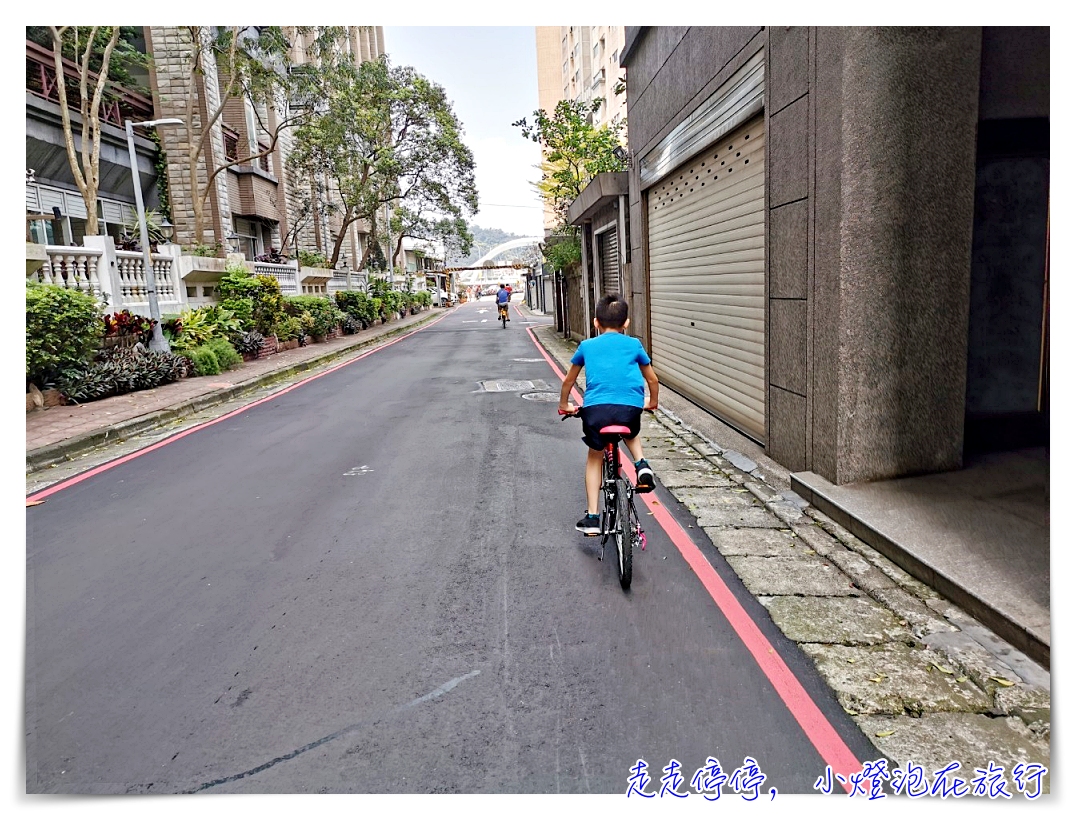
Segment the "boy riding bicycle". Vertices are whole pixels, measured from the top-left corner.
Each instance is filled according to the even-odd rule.
[[[599,300],[594,321],[599,336],[580,342],[562,386],[559,409],[561,413],[572,413],[575,409],[569,402],[570,393],[580,372],[586,367],[586,388],[583,404],[579,411],[583,424],[583,440],[589,447],[585,471],[587,514],[576,524],[576,529],[588,535],[600,535],[599,494],[601,485],[604,444],[599,429],[612,425],[622,425],[629,428],[631,437],[624,440],[634,460],[637,473],[636,492],[650,492],[654,487],[654,474],[644,458],[639,437],[642,410],[657,410],[659,384],[648,355],[639,340],[624,333],[629,324],[627,303],[618,295],[610,294]],[[644,404],[644,381],[649,390],[649,401]]]

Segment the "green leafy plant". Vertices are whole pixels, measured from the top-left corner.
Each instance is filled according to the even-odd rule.
[[[229,265],[224,276],[218,282],[217,291],[222,307],[230,305],[232,300],[241,299],[250,299],[252,307],[250,325],[245,325],[243,329],[254,329],[265,335],[271,335],[273,326],[285,315],[285,304],[278,280],[274,276],[264,275],[252,275],[241,265]],[[236,317],[243,316],[236,310]]]
[[[102,323],[97,303],[92,296],[57,286],[27,282],[26,299],[26,382],[46,386],[65,368],[89,363],[101,343]]]
[[[57,386],[68,399],[77,402],[86,402],[140,390],[149,389],[186,377],[193,371],[193,363],[187,357],[165,352],[118,348],[99,355],[95,361],[86,366],[70,369],[58,380]]]
[[[199,376],[214,375],[221,373],[221,366],[214,350],[208,346],[204,345],[193,349],[188,354],[194,366],[195,374]]]
[[[416,298],[419,305],[423,308],[427,308],[431,306],[432,302],[432,297],[429,291],[423,290],[416,293]]]
[[[260,350],[264,342],[265,336],[256,330],[250,330],[238,335],[232,342],[233,347],[241,354],[246,355],[256,355]]]
[[[223,247],[220,242],[210,244],[196,243],[188,249],[191,256],[202,257],[218,257],[222,254]]]
[[[340,291],[335,294],[336,304],[363,328],[369,327],[378,317],[374,310],[372,300],[366,294],[359,292]]]
[[[241,365],[243,361],[242,357],[230,343],[230,342],[223,338],[212,338],[204,345],[215,353],[221,371],[229,370]]]
[[[294,317],[286,316],[277,322],[273,329],[273,334],[282,342],[300,339],[304,334],[302,323],[298,317]]]
[[[313,336],[324,336],[335,328],[339,323],[339,310],[327,297],[307,295],[285,297],[286,305],[285,309],[288,315],[297,316],[304,322],[304,331]],[[305,318],[304,314],[309,315],[309,319]]]
[[[299,250],[298,255],[300,266],[305,267],[330,268],[329,259],[323,253],[315,251]]]

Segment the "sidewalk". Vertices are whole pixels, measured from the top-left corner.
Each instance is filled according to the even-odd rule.
[[[693,412],[672,393],[662,393],[660,410],[643,424],[644,451],[660,483],[696,517],[700,544],[719,553],[769,613],[777,627],[811,659],[841,705],[885,757],[902,766],[912,761],[931,772],[959,760],[966,781],[990,761],[1007,768],[1032,761],[1050,766],[1050,672],[930,588],[913,577],[789,489],[787,472],[761,455],[718,444],[710,437],[691,430],[677,414]],[[540,343],[565,370],[576,346],[547,325],[533,328]]]
[[[445,313],[447,309],[433,309],[325,342],[280,352],[262,359],[243,363],[239,368],[214,376],[190,377],[152,389],[112,397],[79,405],[69,405],[28,412],[26,416],[26,461],[28,473],[56,464],[110,440],[121,439],[159,427],[180,418],[338,359],[432,321]]]

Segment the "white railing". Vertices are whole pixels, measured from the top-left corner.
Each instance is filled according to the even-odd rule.
[[[367,288],[367,274],[354,271],[350,272],[350,289],[348,286],[348,273],[344,271],[334,270],[332,277],[327,284],[327,289],[329,293],[334,293],[338,291],[357,291],[366,292]]]
[[[102,293],[101,274],[99,263],[104,251],[90,248],[48,245],[46,249],[48,258],[44,265],[30,278],[42,283],[54,285],[87,293],[99,299]]]
[[[144,303],[148,300],[143,253],[135,251],[116,251],[116,275],[121,305]],[[173,276],[173,260],[172,256],[155,255],[151,257],[155,279],[158,303],[170,303],[179,301]]]
[[[291,266],[271,263],[253,262],[255,274],[273,276],[279,281],[282,294],[294,295],[299,293],[297,274],[297,269]]]

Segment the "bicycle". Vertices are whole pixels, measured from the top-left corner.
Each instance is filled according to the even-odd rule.
[[[603,508],[600,514],[601,522],[601,553],[598,560],[603,560],[606,542],[611,535],[614,539],[618,554],[618,576],[622,589],[626,591],[630,588],[632,577],[633,550],[636,545],[642,551],[646,546],[646,537],[634,504],[635,487],[622,472],[620,457],[620,442],[631,432],[627,427],[616,425],[600,428],[605,446],[603,464],[602,487]],[[579,417],[578,407],[574,412],[563,412],[558,409],[563,421],[570,417]]]
[[[509,319],[508,308],[507,304],[498,304],[498,317],[502,324],[502,328],[506,328],[507,323]]]

